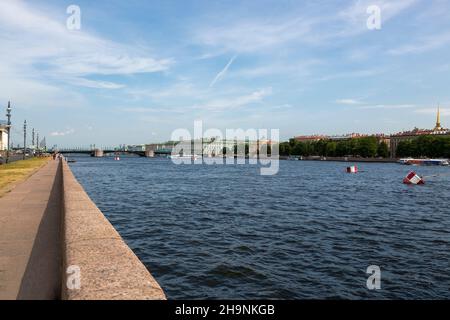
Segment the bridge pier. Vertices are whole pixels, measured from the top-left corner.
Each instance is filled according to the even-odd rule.
[[[103,157],[104,155],[104,154],[103,150],[99,149],[95,149],[92,154],[93,157]]]
[[[154,157],[155,155],[154,150],[146,150],[145,153],[145,157]]]

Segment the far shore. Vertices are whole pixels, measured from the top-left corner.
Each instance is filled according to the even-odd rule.
[[[280,156],[280,159],[286,160],[297,159],[303,161],[324,161],[347,162],[354,162],[377,163],[395,163],[399,160],[398,159],[392,158],[372,158],[350,157],[331,157],[311,156],[307,157],[297,156],[289,156],[291,157],[284,156]]]

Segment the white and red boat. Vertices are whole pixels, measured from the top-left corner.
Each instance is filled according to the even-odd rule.
[[[421,159],[407,158],[403,158],[405,159],[401,159],[397,162],[406,165],[413,165],[432,166],[449,166],[449,160],[447,159]]]

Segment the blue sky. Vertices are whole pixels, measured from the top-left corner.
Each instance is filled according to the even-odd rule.
[[[282,140],[300,134],[341,134],[353,132],[370,133],[392,133],[417,127],[431,128],[434,124],[437,104],[441,104],[443,125],[450,127],[450,1],[439,0],[279,1],[117,1],[12,1],[0,2],[0,104],[5,106],[10,99],[14,109],[14,143],[21,141],[20,132],[24,118],[46,138],[48,145],[57,144],[61,146],[134,144],[169,140],[172,131],[178,128],[192,129],[194,120],[203,120],[205,128],[256,128],[279,129]],[[72,3],[81,8],[81,30],[71,31],[66,28],[67,8]],[[375,4],[381,8],[381,30],[367,29],[367,7]]]

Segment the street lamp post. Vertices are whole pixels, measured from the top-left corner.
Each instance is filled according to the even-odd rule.
[[[24,132],[24,139],[23,154],[23,160],[25,160],[26,156],[26,135],[27,123],[25,119],[24,124],[24,128],[23,126]]]
[[[6,159],[6,163],[9,163],[10,151],[10,139],[11,117],[11,110],[10,101],[8,101],[7,112],[6,114],[7,118],[7,130],[8,134],[7,139],[7,148]]]
[[[36,151],[37,149],[37,152],[40,156],[40,146],[39,137],[39,133],[37,132],[36,142],[37,146]]]
[[[32,132],[32,142],[31,145],[33,149],[35,145],[35,131],[33,127]]]

